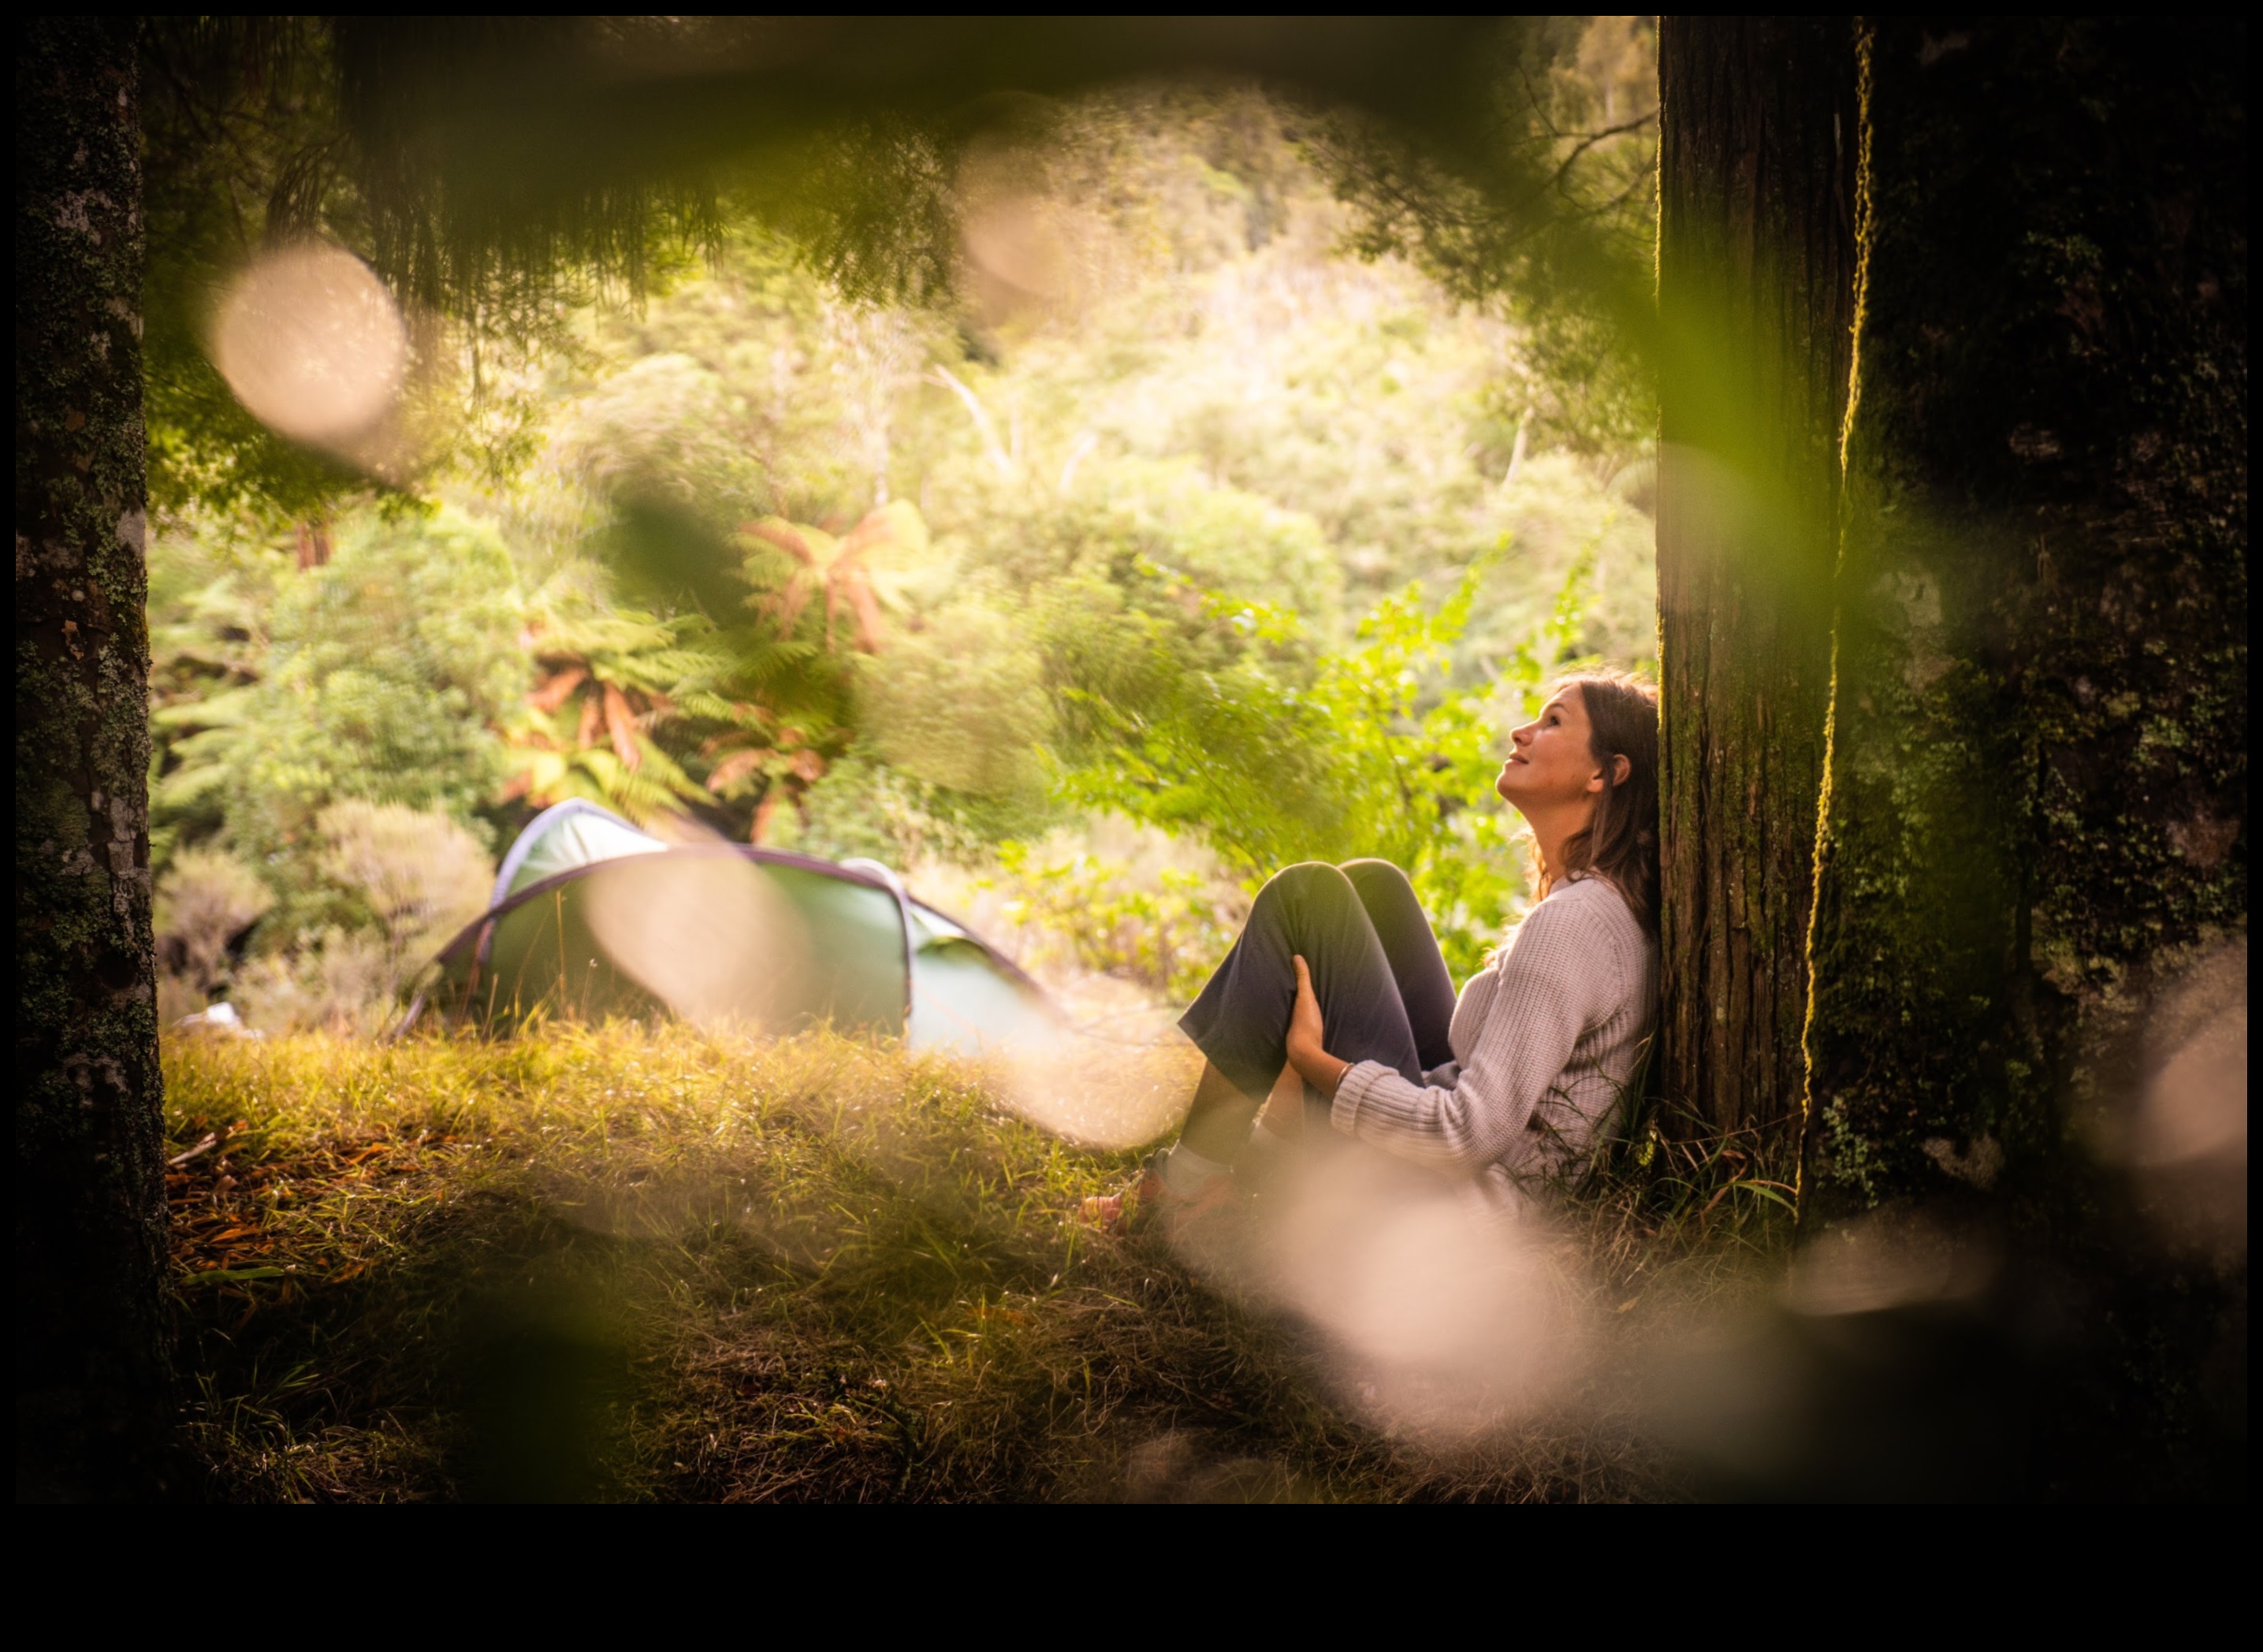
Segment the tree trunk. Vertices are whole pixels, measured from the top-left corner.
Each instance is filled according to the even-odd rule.
[[[2247,922],[2247,247],[2245,243],[2245,36],[2230,23],[2023,19],[1941,29],[1883,22],[1865,42],[1867,132],[1858,404],[1849,427],[1849,497],[1818,913],[1811,1052],[1816,1107],[1803,1195],[1818,1218],[1991,1184],[2039,1212],[2064,1207],[2075,1160],[2064,1103],[2108,1104],[2094,1085],[2149,988],[2215,935]]]
[[[1803,1176],[1803,1218],[1828,1222],[1887,1203],[1986,1200],[1992,1214],[2063,1243],[2103,1206],[2090,1144],[2141,1083],[2135,1050],[2162,1022],[2157,992],[2246,922],[2245,29],[2228,18],[1879,22],[1862,42],[1866,134],[1856,407],[1851,415],[1832,734],[1812,942],[1811,1119]],[[2244,1074],[2244,952],[2237,987]]]
[[[158,1488],[169,1413],[165,1210],[147,828],[146,473],[140,337],[143,250],[134,25],[129,18],[37,18],[19,26],[17,76],[16,386],[16,934],[19,999],[15,1185],[18,1497],[45,1500],[143,1496]]]
[[[1808,925],[1830,673],[1831,578],[1836,558],[1840,435],[1852,358],[1856,103],[1853,27],[1845,18],[1663,18],[1660,22],[1662,416],[1658,552],[1662,711],[1663,1003],[1658,1082],[1682,1128],[1791,1136],[1804,1112]]]
[[[2039,1489],[2074,1497],[2245,1495],[2245,46],[2237,20],[1878,20],[1862,40],[1864,121],[1856,400],[1848,422],[1832,721],[1811,949],[1810,1112],[1800,1197],[1802,1227],[1860,1235],[1963,1231],[2001,1266],[1992,1344],[2021,1397],[2001,1425],[2033,1433]]]

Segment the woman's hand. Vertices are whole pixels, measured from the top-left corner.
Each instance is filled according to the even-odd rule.
[[[1297,994],[1286,1039],[1288,1058],[1304,1079],[1332,1100],[1349,1064],[1327,1054],[1323,1047],[1324,1022],[1305,960],[1299,955],[1293,958],[1297,978]]]

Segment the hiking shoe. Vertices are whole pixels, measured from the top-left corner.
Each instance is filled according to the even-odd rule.
[[[1159,1227],[1167,1237],[1177,1237],[1196,1223],[1238,1204],[1238,1194],[1231,1173],[1219,1173],[1208,1178],[1192,1195],[1182,1195],[1172,1191],[1164,1181],[1160,1169],[1163,1155],[1158,1154],[1146,1160],[1134,1186],[1122,1192],[1085,1199],[1081,1207],[1085,1222],[1115,1236],[1129,1236]]]

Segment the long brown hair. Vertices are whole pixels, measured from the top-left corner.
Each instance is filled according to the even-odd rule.
[[[1608,882],[1621,893],[1645,931],[1657,931],[1659,881],[1658,759],[1659,729],[1658,690],[1653,686],[1624,672],[1600,671],[1572,676],[1555,684],[1555,691],[1579,689],[1591,730],[1591,753],[1605,779],[1589,827],[1567,840],[1563,853],[1565,876],[1592,876]],[[1544,898],[1553,884],[1538,864],[1535,846],[1535,884]],[[1625,757],[1629,769],[1624,780],[1617,779],[1616,758]]]

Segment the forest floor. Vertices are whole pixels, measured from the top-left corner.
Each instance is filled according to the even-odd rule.
[[[1076,1148],[1001,1109],[985,1069],[822,1034],[779,1042],[621,1026],[508,1041],[177,1038],[165,1050],[185,1440],[213,1500],[1645,1500],[1687,1495],[1686,1477],[1647,1418],[1641,1376],[1691,1314],[1760,1288],[1782,1257],[1784,1224],[1751,1165],[1732,1149],[1657,1151],[1568,1206],[1519,1265],[1533,1343],[1577,1351],[1541,1367],[1520,1353],[1505,1388],[1411,1381],[1358,1323],[1297,1310],[1227,1257],[1098,1234],[1078,1217],[1081,1200],[1122,1185],[1138,1155]],[[1392,1334],[1427,1347],[1436,1338],[1418,1324]]]

